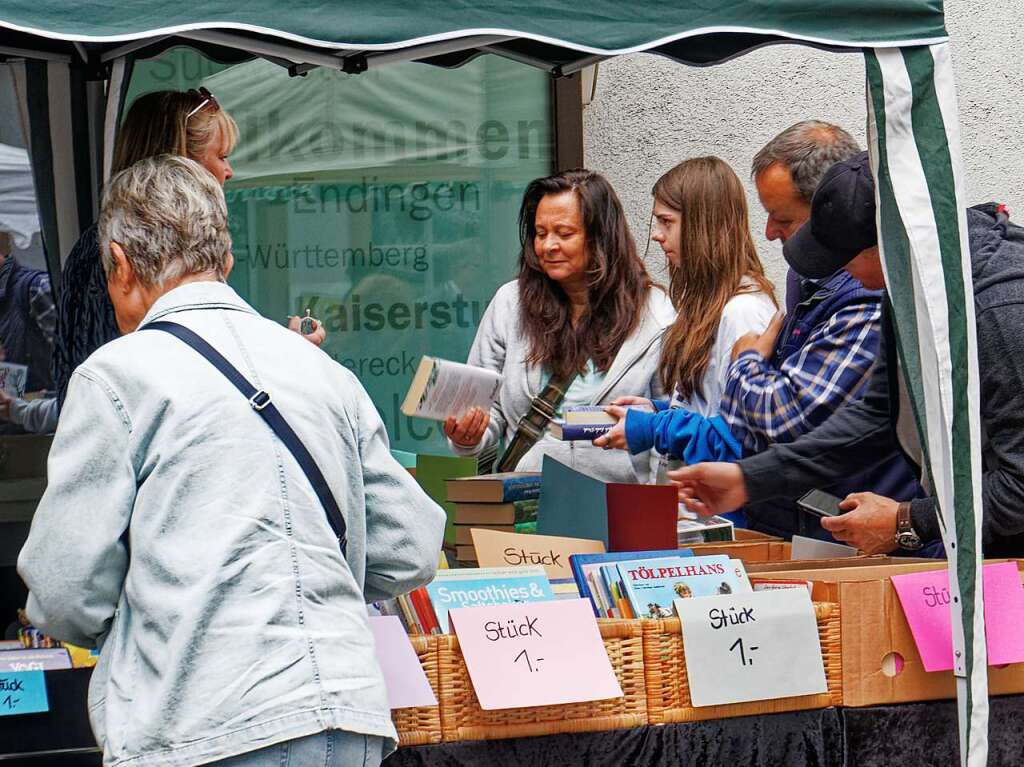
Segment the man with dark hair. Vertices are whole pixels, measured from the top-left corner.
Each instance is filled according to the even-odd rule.
[[[983,465],[983,548],[986,556],[1020,556],[1024,551],[1024,302],[1024,277],[1018,265],[1024,260],[1024,229],[1011,223],[1004,206],[990,204],[968,209],[967,218],[976,310]],[[905,380],[897,358],[893,324],[887,303],[882,317],[882,342],[877,361],[862,398],[837,412],[820,427],[789,444],[777,444],[736,464],[702,463],[671,473],[682,495],[697,511],[721,513],[753,500],[797,496],[871,466],[901,451],[922,466],[921,439],[912,423]],[[787,241],[783,251],[791,267],[811,277],[843,268],[869,288],[883,289],[884,279],[877,241],[874,182],[866,152],[831,168],[814,196],[810,221]],[[840,507],[848,513],[821,522],[836,538],[869,553],[882,553],[901,548],[913,550],[940,539],[940,524],[934,498],[924,498],[902,503],[881,493],[859,492],[846,496]]]
[[[775,443],[791,441],[822,423],[843,405],[859,397],[878,350],[882,293],[867,289],[840,267],[828,273],[807,280],[791,269],[787,287],[787,319],[777,337],[769,334],[737,344],[721,411],[732,432],[743,445],[745,455],[757,454]],[[836,163],[857,155],[861,150],[854,138],[839,126],[810,119],[791,126],[769,141],[753,158],[752,173],[758,195],[769,216],[765,237],[787,241],[810,216],[812,196],[823,176]],[[911,469],[900,456],[870,471],[824,489],[840,498],[856,490],[869,489],[904,501],[913,498],[920,489]],[[748,524],[757,529],[787,537],[795,533],[826,538],[816,518],[798,510],[790,499],[773,499],[747,507]]]

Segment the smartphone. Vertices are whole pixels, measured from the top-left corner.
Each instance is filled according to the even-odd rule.
[[[830,494],[814,488],[795,502],[801,510],[819,517],[827,516],[832,517],[846,513],[839,508],[840,499]]]

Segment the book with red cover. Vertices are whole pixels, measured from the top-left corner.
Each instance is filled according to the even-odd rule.
[[[677,548],[678,495],[674,485],[657,485],[608,483],[577,471],[549,456],[543,459],[542,486],[537,530],[538,534],[602,540],[609,551],[641,551]]]
[[[426,634],[432,634],[441,633],[440,626],[437,621],[428,593],[425,587],[421,587],[411,592],[409,596],[415,610],[418,619]]]

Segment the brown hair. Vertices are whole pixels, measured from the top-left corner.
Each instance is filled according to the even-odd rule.
[[[119,130],[112,161],[112,175],[124,170],[140,160],[162,154],[173,154],[200,161],[210,143],[219,133],[227,139],[229,152],[234,148],[239,135],[236,123],[222,108],[204,108],[188,117],[189,113],[201,105],[206,97],[196,92],[158,91],[142,95],[134,101]]]
[[[557,376],[584,371],[588,360],[592,359],[597,370],[607,372],[624,342],[639,325],[652,283],[629,231],[622,205],[611,186],[603,176],[588,170],[571,170],[532,181],[526,189],[519,214],[521,252],[518,276],[521,326],[529,343],[528,362],[541,365]],[[570,301],[560,286],[546,275],[534,247],[536,210],[542,198],[571,191],[579,202],[587,257],[588,308],[573,326]]]
[[[670,282],[669,295],[679,314],[665,336],[659,372],[665,390],[677,388],[683,397],[702,393],[702,380],[709,366],[711,353],[725,304],[737,294],[763,292],[777,305],[772,285],[767,279],[750,234],[746,196],[739,178],[723,160],[710,156],[686,160],[665,173],[654,185],[652,192],[656,200],[680,213],[679,266],[669,265]]]

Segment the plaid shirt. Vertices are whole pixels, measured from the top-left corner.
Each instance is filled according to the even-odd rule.
[[[867,379],[878,349],[881,309],[878,300],[846,306],[831,316],[828,322],[814,330],[797,352],[773,366],[755,351],[743,352],[731,365],[721,406],[721,414],[747,455],[760,452],[775,442],[789,442],[819,425],[840,407],[856,397]]]

